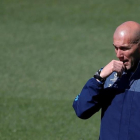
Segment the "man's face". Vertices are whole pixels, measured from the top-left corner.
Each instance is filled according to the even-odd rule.
[[[123,62],[125,67],[126,67],[127,70],[133,70],[135,69],[137,65],[139,60],[140,60],[140,54],[139,43],[133,43],[135,42],[131,40],[130,37],[127,36],[127,35],[124,35],[120,36],[114,36],[114,39],[113,44],[115,48],[115,52],[118,59]]]

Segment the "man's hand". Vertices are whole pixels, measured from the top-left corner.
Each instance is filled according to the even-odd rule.
[[[100,74],[100,75],[102,78],[106,78],[113,72],[117,72],[117,76],[120,77],[121,77],[122,74],[125,69],[125,65],[124,67],[123,62],[116,60],[112,60],[111,62],[104,67]]]

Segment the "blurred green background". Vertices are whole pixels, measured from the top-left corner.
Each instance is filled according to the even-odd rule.
[[[140,7],[139,9],[140,1],[124,0],[109,0],[107,1],[101,0],[36,0],[1,0],[0,3],[0,140],[97,140],[99,135],[100,121],[100,112],[96,114],[87,120],[82,120],[76,117],[75,113],[72,107],[74,98],[79,94],[83,86],[86,82],[97,70],[105,65],[115,57],[114,49],[112,45],[112,36],[116,27],[123,22],[130,20],[140,22]]]

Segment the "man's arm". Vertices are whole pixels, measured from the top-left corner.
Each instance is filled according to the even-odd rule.
[[[82,90],[80,94],[76,97],[73,103],[73,107],[78,117],[83,119],[87,119],[93,115],[95,113],[101,108],[100,101],[100,92],[102,91],[103,85],[102,83],[98,82],[95,78],[91,78],[85,85]]]
[[[101,95],[102,95],[104,90],[103,89],[103,84],[99,81],[94,78],[91,78],[85,85],[82,90],[80,94],[76,97],[73,103],[73,106],[76,113],[78,117],[83,119],[87,119],[93,115],[95,113],[100,110],[101,106],[101,102],[100,101]],[[116,60],[112,60],[111,62],[104,67],[100,74],[100,76],[103,78],[107,78],[113,71],[117,72],[118,76],[121,76],[125,68],[123,64],[123,62]]]
[[[106,78],[113,72],[117,72],[117,76],[120,77],[121,77],[122,74],[125,69],[125,67],[123,63],[123,62],[117,60],[113,60],[105,66],[101,72],[100,75],[102,78]]]

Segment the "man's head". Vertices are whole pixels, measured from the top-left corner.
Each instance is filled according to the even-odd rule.
[[[119,60],[123,62],[127,70],[135,70],[136,67],[140,59],[140,24],[137,23],[133,21],[128,21],[126,22],[125,22],[119,26],[117,28],[114,33],[113,40],[113,44],[115,48],[116,55],[119,59]]]

